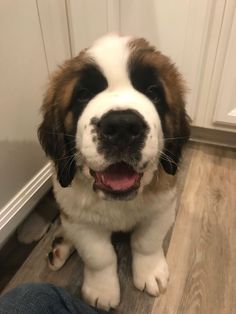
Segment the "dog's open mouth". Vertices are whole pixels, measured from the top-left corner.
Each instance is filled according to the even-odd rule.
[[[133,167],[124,162],[119,162],[121,163],[116,163],[111,165],[103,171],[95,172],[93,171],[91,172],[95,179],[94,185],[95,189],[100,189],[106,192],[119,193],[123,193],[136,190],[139,188],[140,182],[142,175],[134,170]]]

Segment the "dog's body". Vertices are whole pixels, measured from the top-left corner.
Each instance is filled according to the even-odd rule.
[[[56,243],[50,257],[51,268],[59,269],[70,255],[72,245],[76,248],[84,261],[84,281],[82,289],[83,296],[91,304],[104,308],[117,307],[120,296],[116,256],[110,240],[113,231],[132,231],[131,243],[133,258],[133,274],[135,287],[156,296],[165,290],[169,276],[168,269],[162,249],[163,239],[174,221],[175,216],[176,198],[175,174],[183,145],[189,137],[188,119],[185,112],[183,96],[184,90],[180,75],[167,58],[158,52],[144,40],[108,35],[99,40],[90,48],[80,53],[78,57],[66,62],[62,68],[56,73],[46,96],[43,108],[44,120],[39,130],[40,140],[46,152],[53,160],[55,165],[54,190],[57,201],[60,206],[64,240]]]

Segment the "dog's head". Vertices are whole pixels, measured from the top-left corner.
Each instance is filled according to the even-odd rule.
[[[39,129],[39,137],[46,154],[50,156],[54,162],[60,184],[64,187],[70,185],[76,173],[79,172],[90,180],[94,189],[100,195],[105,198],[130,199],[143,191],[143,187],[149,184],[158,168],[162,166],[168,174],[175,175],[183,146],[189,136],[189,123],[184,107],[184,86],[180,75],[175,67],[167,57],[163,55],[143,39],[136,39],[114,35],[108,35],[96,41],[92,47],[83,51],[76,57],[66,62],[53,76],[42,107],[44,119]]]

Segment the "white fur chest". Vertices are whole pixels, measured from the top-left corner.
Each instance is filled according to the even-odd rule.
[[[73,182],[71,187],[66,188],[62,188],[55,178],[54,181],[54,191],[56,199],[59,204],[61,209],[69,218],[71,222],[78,223],[85,223],[102,225],[107,229],[113,231],[126,231],[131,229],[138,223],[144,219],[156,215],[164,209],[173,202],[176,196],[176,191],[175,186],[170,188],[159,191],[154,190],[137,196],[134,200],[128,201],[109,201],[100,199],[97,194],[92,191],[89,183],[83,180],[76,180]]]

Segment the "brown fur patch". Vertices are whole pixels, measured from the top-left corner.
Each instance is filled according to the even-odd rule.
[[[68,132],[72,131],[73,129],[73,125],[74,119],[73,114],[70,110],[66,115],[64,124],[67,131]]]
[[[156,67],[160,77],[160,79],[163,84],[168,100],[169,105],[175,106],[179,104],[178,103],[179,98],[183,98],[185,94],[186,90],[185,84],[183,79],[173,62],[159,51],[158,51],[152,46],[145,40],[145,39],[141,38],[130,41],[129,45],[131,49],[131,53],[130,60],[135,59],[139,59],[139,61],[145,64],[149,64]]]
[[[130,42],[129,45],[132,51],[131,52],[130,61],[137,59],[141,63],[153,66],[156,68],[159,78],[159,79],[162,84],[164,89],[167,102],[172,112],[177,117],[181,110],[181,115],[185,105],[185,98],[186,87],[183,79],[181,75],[174,64],[170,59],[158,51],[145,40],[146,39],[136,39]]]
[[[62,89],[60,97],[59,102],[63,108],[67,108],[67,107],[71,100],[73,90],[77,81],[78,81],[78,77],[71,79]]]
[[[186,89],[184,81],[178,70],[171,60],[153,47],[144,39],[135,39],[129,43],[131,53],[129,62],[131,66],[136,63],[153,68],[156,73],[156,82],[161,84],[165,95],[165,101],[168,107],[165,112],[159,115],[161,119],[164,137],[169,139],[165,143],[164,152],[167,157],[168,156],[167,160],[164,160],[166,157],[163,157],[163,163],[165,170],[174,175],[179,160],[181,156],[182,145],[188,140],[190,133],[190,128],[189,124],[190,120],[185,111],[185,95]],[[172,165],[168,162],[171,161]]]
[[[74,86],[78,80],[80,75],[80,72],[86,64],[93,62],[86,54],[86,50],[82,50],[79,55],[69,60],[65,61],[63,65],[61,66],[51,75],[49,84],[44,100],[43,104],[42,109],[44,113],[48,111],[53,105],[57,106],[63,110],[67,108],[70,102]]]
[[[155,47],[150,45],[148,41],[146,39],[142,38],[135,38],[130,41],[128,45],[131,50],[133,53],[138,50],[139,51],[143,50],[145,51],[149,50],[147,51],[155,51]]]

